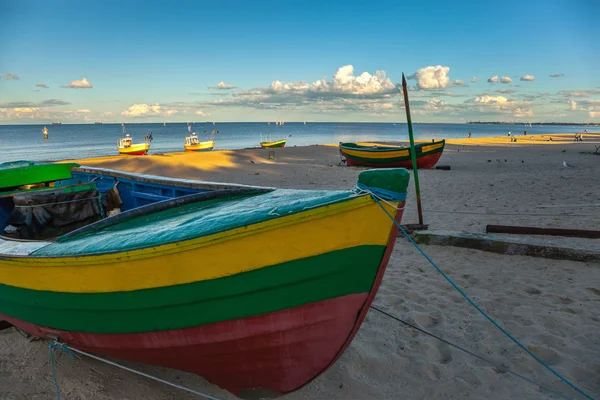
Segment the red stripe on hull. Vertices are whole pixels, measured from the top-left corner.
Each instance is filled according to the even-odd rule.
[[[356,161],[346,155],[347,165],[350,166],[366,166],[376,168],[401,168],[412,169],[412,160],[407,160],[388,163],[371,163],[360,161]],[[417,167],[420,169],[429,169],[434,167],[440,158],[443,153],[440,152],[417,158]]]
[[[128,155],[146,155],[147,151],[141,151],[137,152],[121,153],[119,154]]]
[[[261,388],[278,395],[295,390],[311,381],[335,362],[353,338],[365,315],[383,275],[383,269],[378,274],[373,293],[353,294],[272,313],[185,329],[132,334],[100,334],[60,331],[31,324],[0,314],[2,318],[33,335],[45,337],[51,334],[57,335],[61,341],[81,350],[114,358],[168,367],[197,374],[237,395],[243,395],[246,390]],[[385,263],[390,256],[387,250]]]

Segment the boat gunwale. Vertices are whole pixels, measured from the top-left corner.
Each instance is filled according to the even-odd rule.
[[[143,183],[171,186],[194,189],[209,190],[218,190],[244,188],[261,189],[268,189],[273,190],[277,188],[265,186],[248,185],[233,183],[226,183],[198,180],[178,178],[138,173],[105,168],[87,166],[73,167],[71,170],[74,173],[78,172],[83,173],[105,175],[111,177],[129,179]]]
[[[384,153],[401,151],[406,150],[410,151],[410,147],[394,147],[393,145],[389,145],[378,147],[362,145],[357,142],[340,142],[339,145],[340,150],[348,150],[369,152],[378,153]],[[439,141],[419,143],[415,145],[415,149],[433,145],[445,144],[445,139]],[[356,147],[347,146],[346,143],[352,143],[356,144]],[[435,151],[439,149],[435,149],[430,151]]]

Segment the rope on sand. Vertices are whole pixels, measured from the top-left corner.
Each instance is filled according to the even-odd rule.
[[[400,224],[386,209],[381,203],[376,196],[372,196],[374,200],[384,212],[393,222],[403,234],[439,273],[478,311],[499,330],[528,354],[549,371],[573,389],[585,397],[590,400],[595,400],[592,397],[576,386],[556,371],[528,349],[502,327],[484,311],[444,272],[436,264],[421,248],[410,236]]]
[[[67,353],[74,359],[72,352],[78,353],[94,359],[139,375],[156,381],[178,389],[183,390],[188,392],[210,400],[223,400],[216,397],[200,392],[194,390],[153,376],[140,371],[135,370],[117,363],[77,349],[72,347],[67,346],[67,344],[56,342],[54,342],[49,345],[50,351],[50,356],[52,373],[56,390],[57,400],[60,400],[59,388],[55,373],[54,362],[53,349],[58,348]]]
[[[377,306],[371,304],[370,308],[375,310],[390,318],[395,320],[424,334],[434,338],[448,345],[464,352],[476,358],[492,365],[499,369],[497,370],[502,373],[508,373],[519,378],[544,390],[552,393],[564,399],[570,399],[562,394],[554,390],[544,386],[522,375],[511,370],[507,367],[490,360],[480,355],[455,344],[443,338],[429,332],[399,318],[381,309]]]

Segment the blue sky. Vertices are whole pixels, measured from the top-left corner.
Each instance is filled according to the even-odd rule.
[[[600,52],[599,1],[590,0],[510,1],[498,2],[470,1],[454,2],[431,0],[427,2],[279,1],[178,1],[166,2],[106,1],[100,2],[0,0],[0,123],[94,122],[165,121],[405,121],[401,96],[395,85],[400,83],[402,71],[409,77],[411,108],[416,122],[461,122],[466,120],[539,121],[600,121]]]

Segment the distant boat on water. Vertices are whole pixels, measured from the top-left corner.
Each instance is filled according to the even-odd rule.
[[[100,125],[103,123],[101,122],[95,122],[96,125]]]
[[[61,125],[61,122],[59,121],[57,122],[53,122],[52,125]]]

